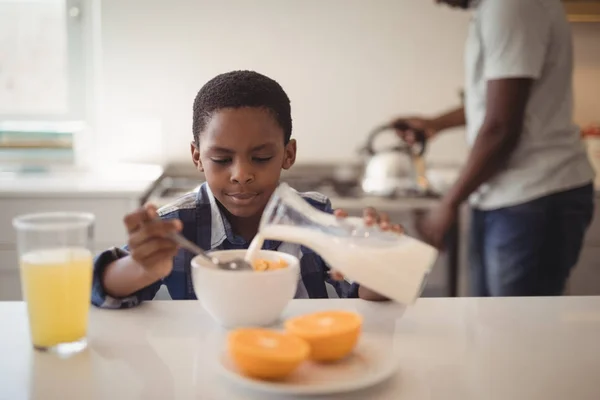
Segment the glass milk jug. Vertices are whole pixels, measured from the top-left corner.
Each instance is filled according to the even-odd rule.
[[[260,249],[262,240],[269,239],[297,243],[312,249],[320,255],[329,266],[344,274],[346,279],[358,283],[391,299],[404,304],[412,304],[420,296],[430,271],[437,258],[438,252],[435,248],[406,235],[382,231],[377,226],[367,227],[360,218],[341,218],[315,209],[286,184],[282,183],[275,191],[265,209],[259,227],[258,240],[254,241],[249,251],[249,257],[254,249]]]

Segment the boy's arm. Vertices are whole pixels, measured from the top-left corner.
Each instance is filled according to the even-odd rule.
[[[348,281],[342,277],[336,277],[337,273],[328,266],[320,256],[317,256],[324,267],[324,280],[333,286],[340,298],[359,298],[370,301],[385,301],[389,299],[371,290],[356,283]],[[390,230],[400,233],[402,229],[399,225],[393,224],[389,221],[389,216],[384,213],[378,213],[374,208],[368,208],[363,211],[363,218],[365,222],[370,225],[375,223]],[[312,206],[322,211],[333,214],[342,218],[347,217],[347,213],[341,210],[333,210],[330,200],[319,202],[312,199],[306,199]]]
[[[390,299],[370,289],[357,283],[352,283],[348,281],[337,271],[333,271],[325,264],[328,271],[328,276],[326,280],[329,283],[334,286],[340,297],[345,298],[355,298],[357,297],[369,301],[386,301]]]
[[[374,291],[363,286],[359,286],[358,291],[358,297],[364,300],[373,301],[387,301],[390,299]]]
[[[134,307],[142,302],[154,298],[162,283],[160,279],[150,279],[147,275],[138,279],[134,276],[140,272],[136,272],[141,266],[132,264],[137,264],[131,257],[126,249],[114,248],[101,253],[94,262],[94,267],[92,291],[92,304],[97,307],[114,309]],[[107,276],[111,282],[107,286],[106,281]]]
[[[323,273],[322,277],[323,281],[333,286],[340,298],[358,298],[359,286],[357,283],[352,283],[342,279],[336,279],[332,274],[332,270],[322,258],[322,257],[314,253],[309,255],[307,254],[303,255],[301,262],[308,262],[313,263],[318,266],[320,271]],[[321,211],[333,214],[334,212],[329,199],[322,195],[322,198],[314,198],[308,197],[304,199],[312,206]],[[308,261],[311,256],[312,260]]]
[[[404,230],[400,225],[391,223],[388,213],[383,213],[377,212],[373,207],[368,207],[363,210],[363,221],[368,226],[376,224],[385,230],[390,230],[399,234],[401,234]],[[369,301],[386,301],[390,299],[364,286],[357,285],[357,297]],[[347,213],[344,211],[339,209],[334,211],[335,215],[342,218],[347,217]],[[341,275],[333,279],[339,280],[343,280],[343,276],[336,272],[333,272],[334,275]]]
[[[159,217],[155,207],[150,205],[129,214],[124,219],[125,225],[129,234],[129,245],[123,250],[114,249],[103,253],[96,259],[94,271],[94,280],[92,301],[95,306],[110,308],[125,308],[137,305],[142,301],[152,299],[160,287],[162,279],[171,273],[173,266],[173,258],[177,252],[177,245],[167,237],[172,233],[181,230],[182,226],[180,221],[172,215]]]
[[[157,276],[151,273],[146,270],[130,256],[126,256],[113,262],[106,267],[102,280],[107,293],[111,296],[119,298],[127,296],[151,285],[156,282],[161,281],[162,277]]]
[[[337,279],[332,276],[332,272],[330,268],[320,256],[319,257],[324,266],[325,274],[324,280],[328,283],[333,286],[337,293],[340,298],[356,298],[360,297],[360,293],[361,287],[358,283],[350,282],[345,279]]]
[[[388,298],[366,287],[353,282],[348,281],[342,277],[337,277],[331,276],[336,274],[336,272],[331,270],[327,264],[322,261],[326,268],[327,274],[325,281],[334,287],[340,298],[360,298],[369,301],[388,301]]]

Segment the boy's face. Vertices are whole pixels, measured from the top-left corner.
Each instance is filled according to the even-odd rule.
[[[232,215],[239,217],[249,217],[261,215],[271,195],[278,185],[281,169],[288,169],[294,164],[296,152],[296,142],[292,140],[284,146],[284,132],[268,110],[261,108],[245,107],[224,109],[215,113],[200,136],[198,150],[192,143],[192,156],[196,167],[204,172],[209,186],[215,197]]]

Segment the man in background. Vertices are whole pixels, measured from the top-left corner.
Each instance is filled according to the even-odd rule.
[[[412,128],[398,133],[410,138],[414,130],[424,130],[430,139],[450,128],[466,125],[470,153],[458,180],[442,199],[441,204],[421,221],[420,228],[425,240],[441,248],[445,236],[456,219],[460,204],[469,198],[473,209],[470,248],[470,265],[473,296],[541,296],[562,294],[571,269],[577,263],[584,235],[592,219],[594,206],[593,172],[579,137],[579,129],[572,122],[572,81],[573,57],[571,34],[563,6],[559,0],[438,0],[437,2],[464,9],[471,9],[473,13],[466,45],[465,62],[465,106],[434,118],[400,118],[395,122],[405,122]]]

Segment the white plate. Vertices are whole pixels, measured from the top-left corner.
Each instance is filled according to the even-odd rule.
[[[363,333],[362,338],[352,354],[343,360],[332,364],[320,364],[309,362],[304,363],[292,374],[282,381],[264,381],[250,378],[242,375],[226,353],[222,353],[218,369],[223,375],[232,381],[244,387],[265,392],[281,394],[298,394],[307,395],[328,394],[348,392],[366,388],[379,383],[390,377],[396,370],[397,364],[390,342],[377,337]]]

